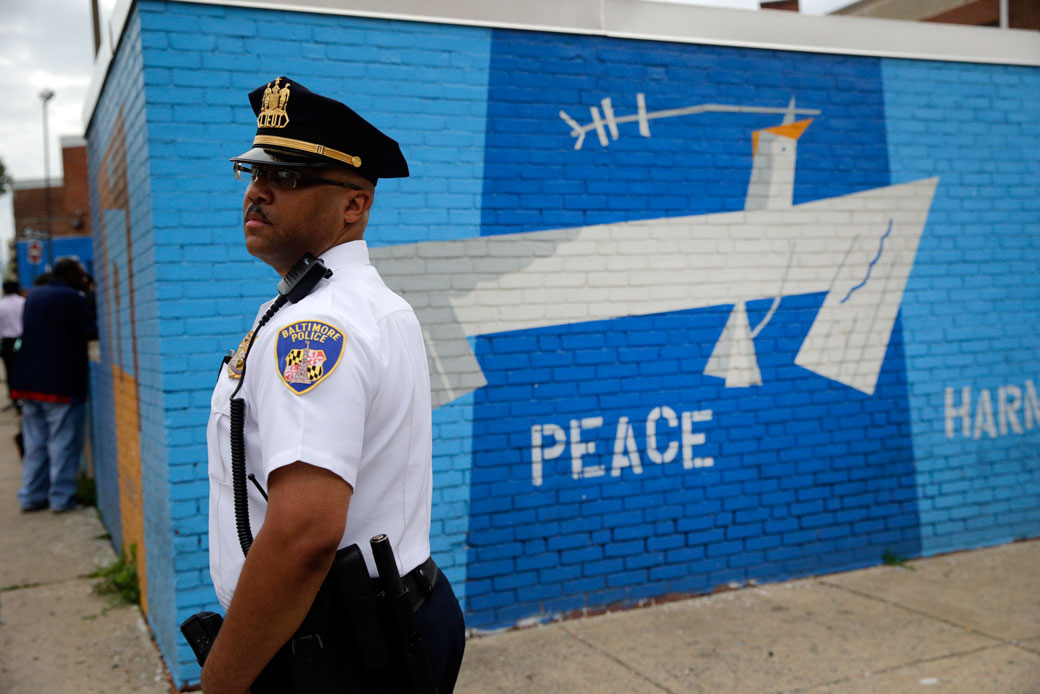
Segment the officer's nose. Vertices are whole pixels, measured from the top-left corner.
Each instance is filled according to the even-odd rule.
[[[245,195],[247,201],[251,203],[254,202],[270,202],[273,196],[273,189],[266,176],[258,176],[253,178],[247,187]]]

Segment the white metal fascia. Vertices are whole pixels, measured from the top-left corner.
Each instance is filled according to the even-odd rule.
[[[1040,32],[838,15],[814,16],[782,11],[751,11],[681,5],[657,0],[604,0],[606,24],[603,33],[609,36],[794,51],[964,62],[1040,66]]]
[[[789,12],[736,10],[683,4],[659,0],[435,0],[172,0],[180,2],[475,26],[609,36],[613,37],[810,52],[964,62],[1040,66],[1040,32],[833,15],[812,16]],[[135,0],[119,0],[104,30],[83,112],[85,128],[89,126],[112,59]]]

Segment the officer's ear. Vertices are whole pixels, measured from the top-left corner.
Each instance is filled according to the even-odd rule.
[[[373,204],[374,200],[374,193],[366,188],[361,190],[350,190],[344,205],[344,220],[346,224],[352,224],[366,217]]]

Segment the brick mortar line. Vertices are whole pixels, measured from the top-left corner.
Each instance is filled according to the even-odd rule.
[[[882,597],[877,596],[837,584],[831,583],[826,580],[820,580],[819,583],[826,586],[845,591],[855,595],[886,604],[929,619],[991,639],[1003,644],[1009,644],[1010,641],[993,635],[976,628],[959,624],[948,619],[919,610]]]
[[[603,649],[577,634],[568,629],[563,623],[560,628],[566,633],[590,648],[618,664],[667,694],[678,694],[676,691],[656,681],[638,670],[611,653]]]

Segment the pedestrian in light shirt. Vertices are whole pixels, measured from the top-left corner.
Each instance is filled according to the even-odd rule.
[[[20,292],[20,286],[17,281],[9,280],[3,282],[3,295],[0,299],[0,357],[3,361],[9,397],[11,396],[11,379],[14,372],[17,343],[22,334],[22,316],[25,299]],[[11,402],[3,409],[8,409],[13,406],[18,408],[18,403],[11,397]]]

